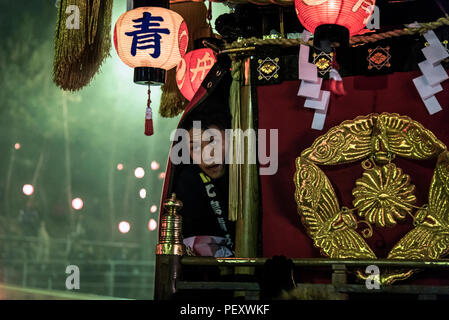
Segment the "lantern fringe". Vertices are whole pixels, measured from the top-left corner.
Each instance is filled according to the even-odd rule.
[[[111,27],[112,8],[113,0],[59,0],[58,17],[55,38],[55,51],[53,73],[53,80],[55,84],[64,90],[76,91],[87,85],[98,71],[104,60],[109,54],[111,43],[110,31]],[[66,13],[67,6],[74,5],[79,8],[79,29],[68,29],[66,24],[71,15]]]
[[[194,48],[194,42],[196,39],[213,36],[211,27],[206,20],[208,13],[207,7],[201,2],[185,2],[181,3],[174,3],[170,5],[170,9],[176,12],[182,16],[186,22],[189,34],[189,44],[187,50],[187,52]],[[166,81],[162,88],[161,102],[159,109],[159,114],[163,117],[175,117],[184,111],[188,103],[188,101],[180,92],[176,82],[176,68],[167,71]]]
[[[165,84],[162,86],[162,90],[161,101],[159,109],[159,113],[162,117],[171,118],[176,116],[183,112],[188,103],[188,100],[184,98],[184,97],[179,90],[176,81],[176,69],[172,69],[167,71],[166,80]]]

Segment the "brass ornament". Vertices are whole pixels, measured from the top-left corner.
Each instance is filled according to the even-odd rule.
[[[322,254],[334,258],[361,258],[376,259],[375,255],[364,239],[372,235],[371,224],[380,227],[393,227],[408,214],[413,215],[415,228],[405,235],[393,248],[388,255],[388,259],[438,259],[449,253],[449,155],[444,144],[435,137],[433,133],[409,117],[396,114],[383,113],[364,116],[343,122],[315,140],[312,146],[302,151],[300,157],[296,158],[295,187],[295,197],[298,207],[298,212],[305,227],[315,246],[321,249]],[[336,165],[361,161],[365,171],[353,190],[353,209],[340,207],[333,188],[325,174],[317,165]],[[396,156],[417,160],[439,158],[429,192],[429,204],[421,207],[415,207],[414,186],[411,182],[411,178],[392,162]],[[381,275],[381,283],[388,284],[410,277],[416,270],[388,270]],[[363,238],[356,230],[360,223],[366,223],[369,227],[362,231]],[[357,221],[355,211],[366,220]],[[363,279],[367,277],[363,272],[357,271],[358,276]]]
[[[182,256],[186,251],[184,243],[183,245],[182,228],[182,217],[177,213],[181,209],[183,205],[181,201],[176,198],[176,194],[174,192],[164,203],[164,207],[166,212],[162,215],[160,225],[160,231],[159,242],[156,248],[156,255],[178,255]]]

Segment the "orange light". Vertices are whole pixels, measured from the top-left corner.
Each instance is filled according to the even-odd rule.
[[[159,179],[162,179],[160,180],[164,179],[166,174],[164,173],[166,172],[161,172],[159,175]]]
[[[119,170],[119,171],[123,170],[124,167],[123,164],[119,163],[117,166],[117,170]]]
[[[142,67],[148,67],[159,68],[167,70],[174,68],[179,62],[186,51],[189,39],[187,26],[181,15],[171,10],[159,7],[140,7],[126,12],[119,17],[115,25],[114,32],[114,44],[118,55],[123,62],[131,68]],[[156,33],[150,33],[148,29],[150,26],[159,31]]]
[[[21,147],[20,143],[15,143],[14,148],[17,150],[21,148]]]

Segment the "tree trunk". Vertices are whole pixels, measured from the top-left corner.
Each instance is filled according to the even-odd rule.
[[[70,142],[68,120],[67,97],[66,92],[63,92],[62,95],[63,122],[64,135],[65,149],[65,167],[66,175],[65,173],[66,179],[66,191],[67,203],[70,216],[69,215],[70,230],[72,230],[73,224],[73,216],[72,199],[71,176],[71,167],[70,146]]]
[[[35,169],[33,176],[32,183],[33,186],[36,187],[39,176],[42,168],[44,156],[44,151],[41,151],[38,162]]]
[[[7,174],[7,176],[5,188],[5,211],[6,209],[5,216],[7,216],[7,217],[11,216],[10,213],[9,195],[11,180],[12,174],[15,161],[15,157],[16,151],[15,149],[11,149],[11,153]]]
[[[114,172],[115,174],[115,161],[114,161],[116,150],[116,143],[114,138],[113,140],[113,144],[111,153],[109,170],[108,179],[108,187],[109,209],[109,214],[108,212],[109,218],[110,228],[109,239],[113,241],[113,235],[115,227],[115,222],[116,218],[115,211],[115,201],[114,197],[115,185]]]

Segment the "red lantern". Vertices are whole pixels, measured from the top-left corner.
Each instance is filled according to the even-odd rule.
[[[195,50],[189,52],[183,57],[178,65],[176,72],[176,79],[179,90],[187,100],[191,100],[199,88],[202,82],[216,61],[216,56],[214,51],[207,48]]]
[[[321,25],[339,25],[348,29],[351,36],[359,34],[366,25],[374,9],[375,4],[375,0],[295,0],[295,6],[298,17],[303,26],[310,32],[315,33],[315,29]]]
[[[169,70],[175,67],[184,55],[187,49],[188,41],[188,33],[187,26],[181,15],[173,11],[160,7],[138,7],[138,8],[128,11],[121,15],[116,23],[114,31],[114,44],[118,55],[124,63],[133,68],[143,69],[146,68],[153,68],[153,70],[144,70],[138,75],[144,75],[136,81],[136,72],[134,78],[135,82],[149,85],[164,82],[165,77],[158,76],[152,77],[152,74],[161,74],[157,69]],[[150,87],[148,90],[148,99],[145,117],[145,135],[149,136],[153,134],[153,126],[150,93]]]

